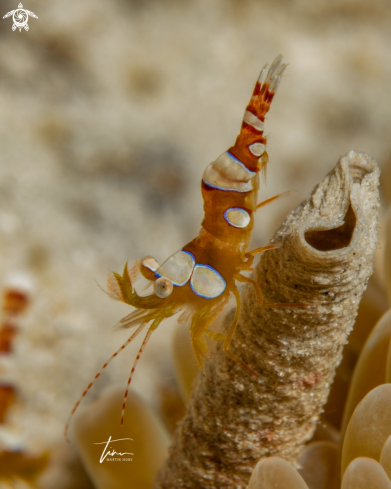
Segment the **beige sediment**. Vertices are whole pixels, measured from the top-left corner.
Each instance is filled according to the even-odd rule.
[[[273,239],[278,248],[263,254],[254,274],[263,291],[266,302],[304,302],[312,304],[306,308],[270,308],[257,306],[253,287],[247,286],[242,293],[242,315],[230,349],[260,375],[259,379],[249,374],[226,356],[219,346],[205,365],[205,371],[199,375],[186,414],[175,435],[168,459],[158,475],[155,489],[189,488],[245,488],[257,461],[263,457],[278,456],[294,464],[305,442],[311,438],[327,398],[336,368],[341,361],[342,349],[353,326],[359,303],[373,269],[373,256],[377,243],[377,229],[379,169],[375,161],[367,155],[350,151],[314,190],[309,198],[290,214]]]

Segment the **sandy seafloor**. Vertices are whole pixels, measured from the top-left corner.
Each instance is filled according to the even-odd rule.
[[[278,225],[335,164],[339,156],[352,149],[368,152],[383,166],[391,155],[391,6],[388,0],[347,1],[165,0],[38,1],[26,0],[24,6],[40,17],[29,21],[30,31],[11,31],[12,19],[0,20],[0,274],[2,286],[13,282],[29,287],[32,305],[21,322],[14,353],[1,363],[1,378],[15,383],[20,394],[8,427],[0,430],[0,446],[42,450],[61,441],[63,425],[75,400],[101,364],[127,338],[127,332],[113,333],[110,328],[131,309],[107,298],[94,282],[103,285],[108,270],[121,271],[125,262],[151,254],[160,262],[198,234],[203,213],[199,182],[205,167],[235,141],[247,102],[261,66],[281,52],[289,64],[266,122],[270,160],[266,186],[261,187],[260,200],[290,189],[298,192],[258,212],[253,241],[254,247],[264,245]],[[170,349],[174,321],[162,324],[149,343],[131,385],[152,404],[156,401],[156,387],[173,377]],[[90,400],[111,381],[125,384],[139,341],[113,363],[91,393]],[[1,16],[16,7],[17,0],[3,0]]]

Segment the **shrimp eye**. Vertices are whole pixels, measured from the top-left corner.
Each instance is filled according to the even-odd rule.
[[[164,277],[159,277],[154,283],[154,290],[156,295],[161,298],[165,298],[169,296],[172,292],[173,290],[173,286],[172,282],[168,279]]]

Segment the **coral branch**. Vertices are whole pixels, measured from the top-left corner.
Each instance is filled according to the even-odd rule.
[[[379,171],[376,162],[367,155],[353,152],[341,158],[336,166],[314,190],[310,198],[299,205],[277,232],[272,242],[278,248],[264,253],[252,277],[261,285],[266,303],[305,302],[312,304],[306,308],[267,308],[257,306],[254,289],[249,285],[244,289],[242,315],[230,350],[260,375],[259,379],[249,374],[225,355],[220,346],[205,366],[205,372],[199,375],[187,412],[177,431],[166,463],[159,474],[155,488],[246,488],[257,461],[263,457],[278,456],[294,464],[307,440],[311,438],[329,391],[337,365],[341,362],[342,349],[353,326],[359,302],[373,268],[373,255],[377,242],[378,183]]]

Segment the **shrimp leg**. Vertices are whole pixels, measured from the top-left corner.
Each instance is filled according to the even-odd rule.
[[[282,193],[272,197],[258,204],[257,203],[256,210],[260,208],[269,204],[278,199],[292,194],[295,191],[289,191]]]

